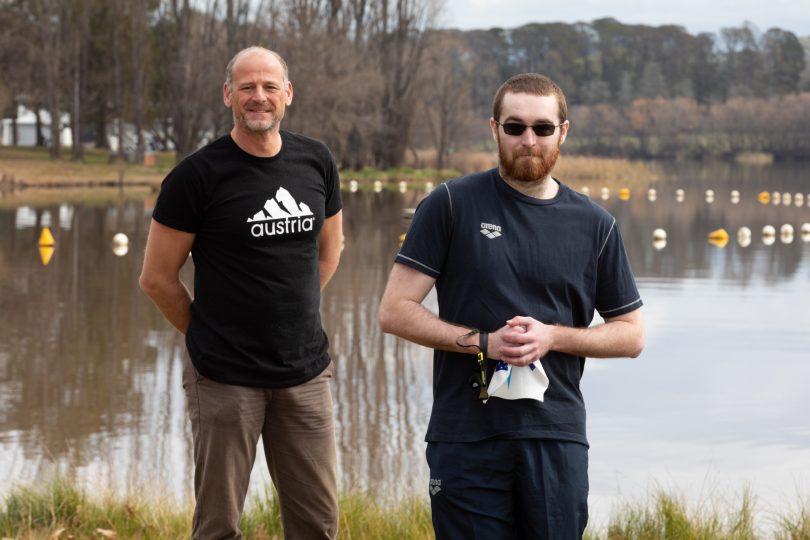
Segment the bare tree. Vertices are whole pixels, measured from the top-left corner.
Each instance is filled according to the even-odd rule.
[[[472,75],[475,69],[472,56],[455,33],[451,31],[435,31],[428,35],[429,39],[422,77],[419,84],[426,90],[421,94],[424,113],[422,117],[429,130],[430,137],[437,154],[436,167],[441,170],[446,166],[449,153],[469,124],[472,116],[472,104],[469,89],[472,83]]]
[[[379,97],[380,121],[374,138],[373,151],[375,164],[382,168],[397,166],[402,163],[409,140],[413,112],[416,108],[416,82],[425,49],[425,32],[434,22],[437,12],[437,4],[432,0],[380,0],[374,4],[369,44],[376,53],[377,65],[384,85]]]

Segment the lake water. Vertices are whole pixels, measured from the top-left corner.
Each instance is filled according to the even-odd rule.
[[[590,195],[617,216],[645,304],[647,346],[639,359],[588,360],[583,385],[589,416],[591,504],[594,524],[603,523],[615,505],[643,498],[660,488],[679,493],[695,506],[721,496],[736,500],[746,487],[754,494],[764,521],[810,494],[810,243],[799,229],[810,220],[810,179],[802,166],[679,165],[666,173],[670,180],[632,186],[628,201],[618,199],[620,184],[589,183]],[[0,496],[16,485],[34,485],[58,472],[72,476],[91,493],[166,493],[180,503],[191,500],[190,438],[181,383],[181,339],[136,286],[154,197],[147,192],[70,193],[26,191],[0,196]],[[409,226],[401,210],[414,207],[425,191],[344,192],[345,244],[341,265],[323,298],[323,318],[338,369],[334,384],[341,488],[369,490],[388,500],[414,494],[426,497],[427,479],[423,439],[431,404],[431,352],[379,332],[376,311],[400,237]],[[48,225],[56,245],[47,267],[37,247],[41,227]],[[260,460],[254,470],[251,494],[263,494],[270,481]],[[724,227],[731,236],[724,248],[707,241],[709,231]],[[129,237],[128,251],[114,253],[112,237],[120,231]],[[780,193],[780,204],[758,202],[759,192]],[[752,232],[749,242],[737,242],[737,230],[746,225]],[[653,230],[667,231],[666,245],[653,245]],[[795,228],[792,238],[778,234],[785,223]],[[776,227],[776,237],[762,237],[765,225]],[[648,200],[649,187],[656,189],[656,201]],[[731,190],[739,190],[739,203],[732,202]],[[705,191],[714,190],[714,200],[707,203]],[[608,200],[600,197],[604,187],[611,191]],[[805,200],[797,207],[795,193]]]

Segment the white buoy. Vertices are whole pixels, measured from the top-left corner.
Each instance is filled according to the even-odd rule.
[[[804,195],[800,193],[796,193],[794,196],[794,204],[796,207],[800,207],[804,205]]]
[[[783,224],[780,229],[780,235],[784,236],[787,235],[791,235],[791,237],[794,233],[794,229],[792,225],[788,224]]]
[[[752,238],[752,234],[750,228],[743,226],[738,230],[737,234],[737,238],[738,244],[742,247],[748,247],[751,243]]]
[[[652,188],[651,187],[648,191],[648,199],[651,203],[652,202],[656,201],[657,197],[657,193],[656,189]]]
[[[676,190],[675,194],[676,202],[680,203],[684,201],[685,199],[685,191],[680,188]]]
[[[113,253],[118,256],[122,256],[128,254],[128,238],[126,234],[122,233],[116,233],[113,237]]]
[[[349,183],[349,189],[351,193],[357,192],[359,185],[357,181],[357,180],[352,179]]]
[[[373,188],[374,192],[378,193],[382,191],[382,182],[379,180],[375,180],[373,184]]]
[[[580,190],[581,193],[587,195],[591,194],[588,186],[583,186]]]
[[[782,193],[782,204],[786,206],[790,206],[792,203],[792,197],[791,193]]]
[[[730,200],[732,204],[738,204],[740,200],[740,192],[737,190],[732,190],[730,196]]]
[[[763,237],[774,237],[776,233],[776,231],[774,227],[770,225],[765,225],[762,230],[762,233]]]
[[[653,231],[652,235],[654,240],[665,240],[667,239],[667,235],[666,231],[662,228],[657,228]]]
[[[781,204],[781,194],[778,192],[774,191],[771,195],[771,201],[773,205],[777,205]]]
[[[803,223],[800,228],[801,234],[801,238],[803,242],[810,242],[810,223]]]
[[[610,196],[610,191],[607,187],[603,187],[601,190],[601,199],[604,200],[608,200]]]
[[[434,188],[434,186],[433,182],[429,181],[428,180],[425,184],[425,188],[426,192],[430,193]]]
[[[713,190],[709,189],[705,191],[705,201],[710,204],[714,202],[715,194]]]
[[[407,182],[403,181],[400,181],[399,184],[399,192],[402,193],[406,193],[407,191]]]
[[[662,250],[666,247],[667,243],[667,239],[653,239],[652,244],[654,248],[658,251]]]

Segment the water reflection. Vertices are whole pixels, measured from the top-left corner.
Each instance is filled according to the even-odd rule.
[[[762,169],[758,175],[732,168],[708,177],[703,169],[687,170],[677,180],[648,186],[591,185],[588,191],[617,217],[646,305],[649,345],[638,361],[589,361],[583,385],[588,406],[594,517],[604,514],[619,497],[643,492],[652,480],[690,490],[711,475],[735,488],[749,482],[763,500],[776,493],[789,497],[810,482],[798,463],[810,463],[810,432],[802,415],[810,406],[803,381],[810,377],[806,354],[810,347],[809,237],[809,206],[761,204],[761,192],[808,192],[799,172]],[[142,195],[115,195],[102,203],[18,203],[4,198],[0,207],[0,475],[4,491],[14,482],[28,484],[57,470],[74,474],[88,487],[123,494],[135,489],[168,491],[183,501],[190,496],[190,441],[180,380],[182,340],[138,289],[137,281],[153,200]],[[356,189],[344,193],[345,245],[342,263],[323,299],[323,317],[338,370],[333,384],[342,489],[370,489],[384,498],[424,492],[427,475],[422,442],[431,404],[431,351],[382,334],[376,323],[376,311],[399,241],[408,224],[401,211],[414,207],[425,192],[401,191]],[[39,237],[44,226],[49,226],[56,246],[46,267],[38,254]],[[722,248],[707,242],[708,234],[722,228],[732,237]],[[804,236],[789,243],[776,238],[785,223]],[[259,463],[252,492],[262,494],[268,478]],[[712,204],[705,200],[708,189],[715,191]],[[768,226],[774,234],[760,234]]]

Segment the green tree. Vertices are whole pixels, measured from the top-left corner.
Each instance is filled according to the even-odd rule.
[[[802,73],[805,68],[805,58],[804,49],[795,34],[775,28],[771,28],[763,35],[762,44],[763,63],[770,95],[780,95],[788,93],[796,93],[799,89],[799,81]]]

